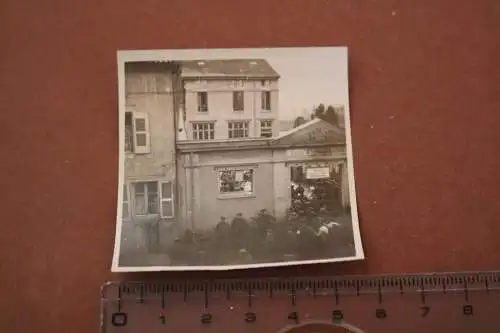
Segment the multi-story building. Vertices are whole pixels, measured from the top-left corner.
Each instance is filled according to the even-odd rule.
[[[174,92],[179,83],[179,70],[176,64],[167,62],[162,63],[144,62],[130,62],[125,64],[125,108],[121,127],[124,132],[124,172],[122,218],[122,234],[121,253],[149,251],[164,241],[159,238],[160,234],[168,236],[169,232],[161,232],[170,228],[176,216],[175,202],[176,178],[175,111],[179,102],[178,97]]]
[[[231,59],[229,60],[211,60],[185,61],[181,63],[182,71],[181,75],[183,86],[184,105],[179,121],[178,140],[213,140],[259,138],[266,138],[277,136],[279,132],[278,110],[279,106],[279,75],[264,59]]]
[[[178,218],[186,228],[210,228],[216,225],[221,215],[232,219],[238,212],[249,218],[261,209],[266,209],[280,219],[284,216],[292,201],[290,187],[293,176],[299,169],[316,173],[314,177],[323,178],[342,174],[345,157],[345,134],[343,130],[319,119],[307,123],[290,131],[280,133],[279,104],[279,75],[266,60],[258,59],[233,59],[229,60],[204,60],[180,62],[182,87],[180,93],[182,101],[178,115],[177,141],[178,189]]]

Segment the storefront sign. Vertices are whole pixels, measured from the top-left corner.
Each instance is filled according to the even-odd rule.
[[[330,176],[330,168],[328,167],[322,167],[318,168],[307,168],[306,171],[306,178],[309,179],[320,179],[329,178]]]

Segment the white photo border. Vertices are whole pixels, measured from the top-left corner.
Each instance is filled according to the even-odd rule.
[[[241,269],[295,266],[364,260],[365,256],[360,230],[354,171],[349,88],[348,52],[348,48],[344,46],[334,46],[330,47],[287,47],[265,48],[175,49],[141,50],[117,50],[118,103],[118,146],[119,152],[117,206],[115,236],[111,272],[147,272],[170,271],[224,271]],[[160,62],[182,60],[214,59],[227,58],[240,59],[259,56],[270,50],[282,52],[304,51],[308,52],[317,49],[330,49],[336,52],[342,51],[344,53],[346,70],[344,80],[348,103],[345,104],[345,122],[347,163],[350,206],[351,207],[352,229],[356,256],[325,259],[305,260],[284,262],[236,265],[202,266],[120,266],[119,262],[122,231],[122,205],[125,162],[124,146],[125,142],[125,134],[123,130],[125,123],[124,111],[126,107],[125,92],[125,63],[141,61],[150,62]]]

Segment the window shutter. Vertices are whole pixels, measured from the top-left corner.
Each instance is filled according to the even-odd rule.
[[[134,112],[134,125],[133,123],[134,131],[134,153],[139,154],[145,154],[150,153],[150,141],[149,124],[148,117],[147,113],[141,112]]]
[[[161,191],[160,195],[161,209],[161,217],[164,218],[172,218],[175,216],[174,207],[174,192],[173,183],[171,182],[162,182],[160,191]]]
[[[122,214],[121,218],[123,219],[127,219],[130,217],[129,198],[128,186],[126,185],[123,186],[122,201]]]

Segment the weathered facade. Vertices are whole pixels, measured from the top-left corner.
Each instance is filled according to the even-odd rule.
[[[178,124],[179,131],[178,136],[179,141],[190,140],[198,141],[228,139],[240,139],[277,136],[279,132],[278,110],[279,76],[265,60],[259,59],[235,59],[233,60],[212,60],[186,61],[181,63],[184,101]]]
[[[326,168],[330,171],[334,170],[339,174],[341,203],[345,207],[349,207],[349,187],[347,173],[347,163],[345,135],[343,130],[317,118],[285,134],[275,138],[249,140],[237,142],[224,140],[214,141],[210,143],[190,142],[178,142],[179,172],[178,180],[186,190],[181,200],[184,204],[181,214],[186,228],[214,228],[222,215],[230,219],[240,212],[247,217],[252,216],[261,209],[266,209],[279,218],[284,217],[291,204],[291,192],[290,188],[292,167],[300,167],[319,170]],[[240,187],[233,191],[225,191],[223,177],[231,177],[233,182],[237,181]]]
[[[178,95],[174,93],[180,84],[177,65],[170,63],[137,63],[126,63],[125,70],[126,109],[123,116],[125,135],[125,156],[122,219],[122,237],[121,250],[122,254],[148,252],[167,242],[176,234],[171,230],[176,219],[176,159],[175,136],[175,111],[179,103]]]
[[[254,216],[259,210],[266,209],[279,219],[283,217],[292,203],[291,182],[292,174],[299,169],[322,178],[338,175],[341,205],[349,207],[349,191],[345,135],[345,130],[319,119],[315,119],[289,131],[280,133],[278,110],[279,75],[263,60],[247,60],[227,61],[215,61],[144,63],[127,63],[126,68],[126,99],[122,125],[125,131],[125,160],[123,197],[121,255],[132,255],[159,252],[171,245],[184,229],[205,229],[214,227],[223,216],[229,219],[240,213],[247,217]]]

